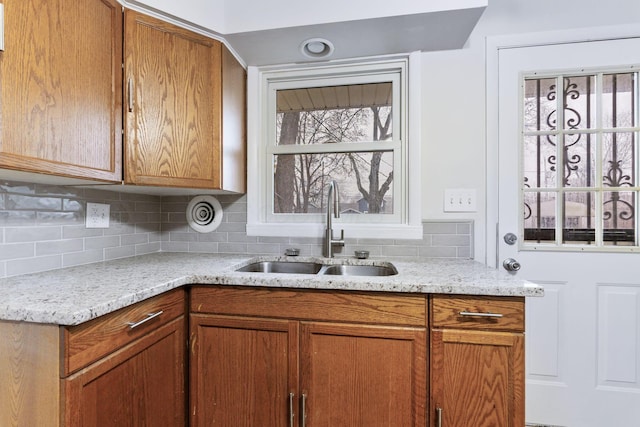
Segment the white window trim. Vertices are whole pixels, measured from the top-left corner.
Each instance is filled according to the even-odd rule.
[[[418,239],[422,238],[422,229],[420,189],[420,150],[421,130],[420,125],[421,87],[420,52],[416,52],[406,55],[394,56],[358,61],[339,61],[320,64],[309,64],[304,66],[248,67],[247,137],[248,151],[247,201],[248,205],[247,235],[259,236],[322,237],[325,228],[324,215],[316,216],[317,222],[271,222],[267,213],[272,203],[269,199],[271,194],[267,187],[266,173],[269,173],[265,159],[269,155],[265,140],[273,129],[266,106],[269,95],[268,82],[280,79],[290,79],[302,70],[320,73],[338,78],[345,69],[364,69],[368,66],[380,67],[386,64],[396,65],[405,61],[406,81],[402,96],[406,97],[407,112],[400,129],[406,141],[402,159],[394,159],[394,164],[401,164],[406,177],[402,183],[394,184],[394,194],[401,195],[397,200],[405,205],[401,214],[394,223],[348,222],[338,219],[334,221],[334,229],[345,229],[345,238]]]

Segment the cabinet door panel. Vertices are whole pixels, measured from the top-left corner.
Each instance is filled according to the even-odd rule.
[[[65,388],[65,414],[67,427],[108,427],[169,426],[181,427],[185,425],[185,322],[183,316],[164,326],[63,381]]]
[[[126,86],[125,141],[126,150],[125,181],[132,184],[214,188],[220,188],[220,174],[221,68],[221,43],[217,41],[150,17],[128,10],[125,14],[125,81]]]
[[[65,176],[115,181],[121,181],[122,120],[121,107],[122,8],[115,0],[92,0],[79,2],[71,0],[4,0],[5,12],[5,51],[0,53],[0,167]]]
[[[289,425],[289,394],[297,389],[297,362],[298,322],[279,320],[236,318],[206,315],[191,315],[191,417],[192,426],[244,427],[280,427]]]
[[[337,427],[382,427],[425,426],[426,413],[426,329],[420,328],[370,326],[303,322],[301,328],[301,393],[306,394],[306,425],[310,427],[326,426]]]
[[[436,408],[442,408],[442,425],[449,427],[521,427],[524,423],[524,370],[523,335],[518,333],[453,330],[433,330],[432,335],[431,359],[432,367],[431,372],[432,414],[436,414]]]

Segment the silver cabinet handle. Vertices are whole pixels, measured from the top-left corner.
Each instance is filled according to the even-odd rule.
[[[0,51],[4,51],[4,4],[0,2]]]
[[[291,392],[289,394],[289,415],[290,427],[294,427],[294,400],[295,394]]]
[[[442,427],[442,408],[436,408],[436,427]]]
[[[129,328],[132,329],[136,328],[153,319],[163,314],[163,313],[162,309],[161,311],[155,313],[151,313],[147,314],[147,317],[137,322],[127,322],[127,325],[129,325]]]
[[[302,395],[301,404],[301,427],[305,427],[306,425],[306,403],[307,395],[303,393]]]
[[[461,311],[459,314],[460,316],[475,317],[479,317],[498,318],[502,318],[503,316],[502,314],[496,313],[473,312],[471,312]]]
[[[128,78],[128,96],[127,94],[128,101],[128,110],[129,112],[133,112],[134,107],[133,94],[133,82],[132,78]]]

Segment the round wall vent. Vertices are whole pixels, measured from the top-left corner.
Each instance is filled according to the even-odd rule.
[[[207,233],[216,230],[222,221],[223,213],[221,205],[215,197],[208,195],[194,197],[187,206],[186,213],[187,222],[191,228],[200,233]]]

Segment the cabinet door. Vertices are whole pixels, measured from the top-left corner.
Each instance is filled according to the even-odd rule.
[[[445,329],[432,331],[431,342],[431,426],[454,427],[522,427],[524,423],[524,336],[520,333]]]
[[[184,316],[161,327],[63,381],[65,396],[63,404],[65,409],[65,427],[98,427],[124,427],[155,426],[180,427],[185,425],[185,355],[186,349]]]
[[[0,55],[0,168],[109,181],[120,181],[122,177],[121,161],[122,139],[121,89],[122,73],[122,9],[116,0],[4,0],[5,18],[5,49]]]
[[[125,182],[143,185],[212,188],[220,188],[221,54],[221,43],[212,39],[133,11],[127,10],[125,14],[125,146]]]
[[[424,426],[426,421],[426,329],[419,328],[374,326],[303,322],[301,328],[301,393],[305,396],[301,405],[306,416],[306,427],[328,426],[335,427],[395,427]]]
[[[294,321],[240,318],[208,315],[191,315],[190,413],[192,426],[249,427],[280,427],[289,426],[296,410],[292,404],[297,387],[298,323]],[[289,393],[295,393],[290,400]]]

